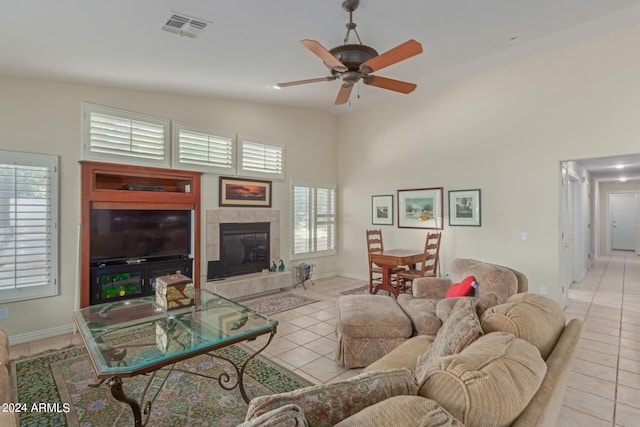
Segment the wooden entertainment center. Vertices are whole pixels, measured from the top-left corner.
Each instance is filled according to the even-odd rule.
[[[189,210],[194,212],[194,219],[192,224],[193,246],[193,268],[191,272],[195,286],[199,287],[200,274],[201,198],[201,173],[185,171],[82,161],[81,232],[81,307],[90,306],[91,262],[91,210],[96,209],[161,210]]]

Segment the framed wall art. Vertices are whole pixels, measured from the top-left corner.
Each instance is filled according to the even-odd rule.
[[[224,207],[271,207],[272,203],[272,181],[250,180],[239,178],[219,177],[219,206]]]
[[[393,210],[393,195],[373,195],[372,198],[372,224],[377,225],[394,225]]]
[[[443,192],[443,187],[437,187],[435,188],[426,188],[418,189],[398,190],[398,228],[415,228],[434,229],[443,230],[442,214]]]
[[[473,190],[453,190],[448,192],[449,198],[449,226],[481,226],[481,189],[475,189]]]

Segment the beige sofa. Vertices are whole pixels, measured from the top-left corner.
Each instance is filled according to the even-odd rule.
[[[315,386],[277,395],[256,397],[250,403],[244,427],[261,426],[375,426],[379,425],[491,427],[508,426],[556,426],[570,367],[583,322],[575,319],[566,324],[563,312],[556,302],[535,294],[522,293],[511,296],[503,303],[487,309],[478,317],[478,300],[468,298],[459,298],[437,336],[420,335],[411,338],[365,369],[364,373],[345,381]]]
[[[0,328],[0,403],[15,403],[15,401],[11,386],[10,374],[11,370],[10,366],[9,349],[9,342],[8,337],[5,331]],[[4,427],[19,426],[19,417],[17,412],[15,412],[0,410],[0,426]],[[8,406],[6,409],[10,409]]]

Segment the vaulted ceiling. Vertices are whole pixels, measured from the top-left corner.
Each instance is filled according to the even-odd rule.
[[[333,106],[341,82],[329,81],[275,90],[274,83],[329,76],[330,72],[320,59],[300,44],[301,39],[315,39],[328,49],[344,44],[349,15],[342,7],[342,0],[208,0],[3,0],[0,5],[3,21],[0,29],[0,74],[207,96],[273,104],[322,108],[336,114],[345,114],[361,108],[427,91],[430,86],[625,27],[640,24],[640,0],[414,0],[410,1],[362,0],[353,15],[361,41],[381,54],[410,39],[415,39],[423,45],[424,53],[375,73],[385,77],[417,83],[415,94],[405,95],[361,84],[354,88],[350,102],[342,106]],[[174,13],[204,22],[208,26],[194,38],[162,30]],[[612,179],[621,173],[612,166],[626,159],[610,158],[582,162],[599,178]],[[627,157],[627,174],[640,178],[640,159]]]
[[[301,39],[315,39],[328,49],[343,44],[349,15],[341,6],[343,0],[223,0],[213,1],[191,0],[3,0],[0,5],[3,20],[0,30],[0,74],[5,74],[210,96],[267,103],[324,108],[337,114],[407,96],[360,84],[354,88],[350,103],[340,107],[332,105],[341,82],[330,81],[276,90],[271,87],[277,82],[323,77],[331,74],[321,60],[300,44]],[[454,0],[416,0],[410,1],[362,0],[353,17],[361,41],[382,53],[410,39],[418,40],[424,47],[423,54],[385,69],[378,75],[419,84],[416,93],[427,91],[430,85],[627,26],[640,23],[640,0]],[[173,13],[189,16],[209,24],[195,39],[164,31],[162,27]]]

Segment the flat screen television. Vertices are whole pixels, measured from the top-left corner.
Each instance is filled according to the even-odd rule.
[[[159,259],[185,257],[191,253],[191,230],[192,212],[188,210],[132,210],[110,209],[92,209],[90,215],[91,244],[90,251],[91,262],[136,259]]]

